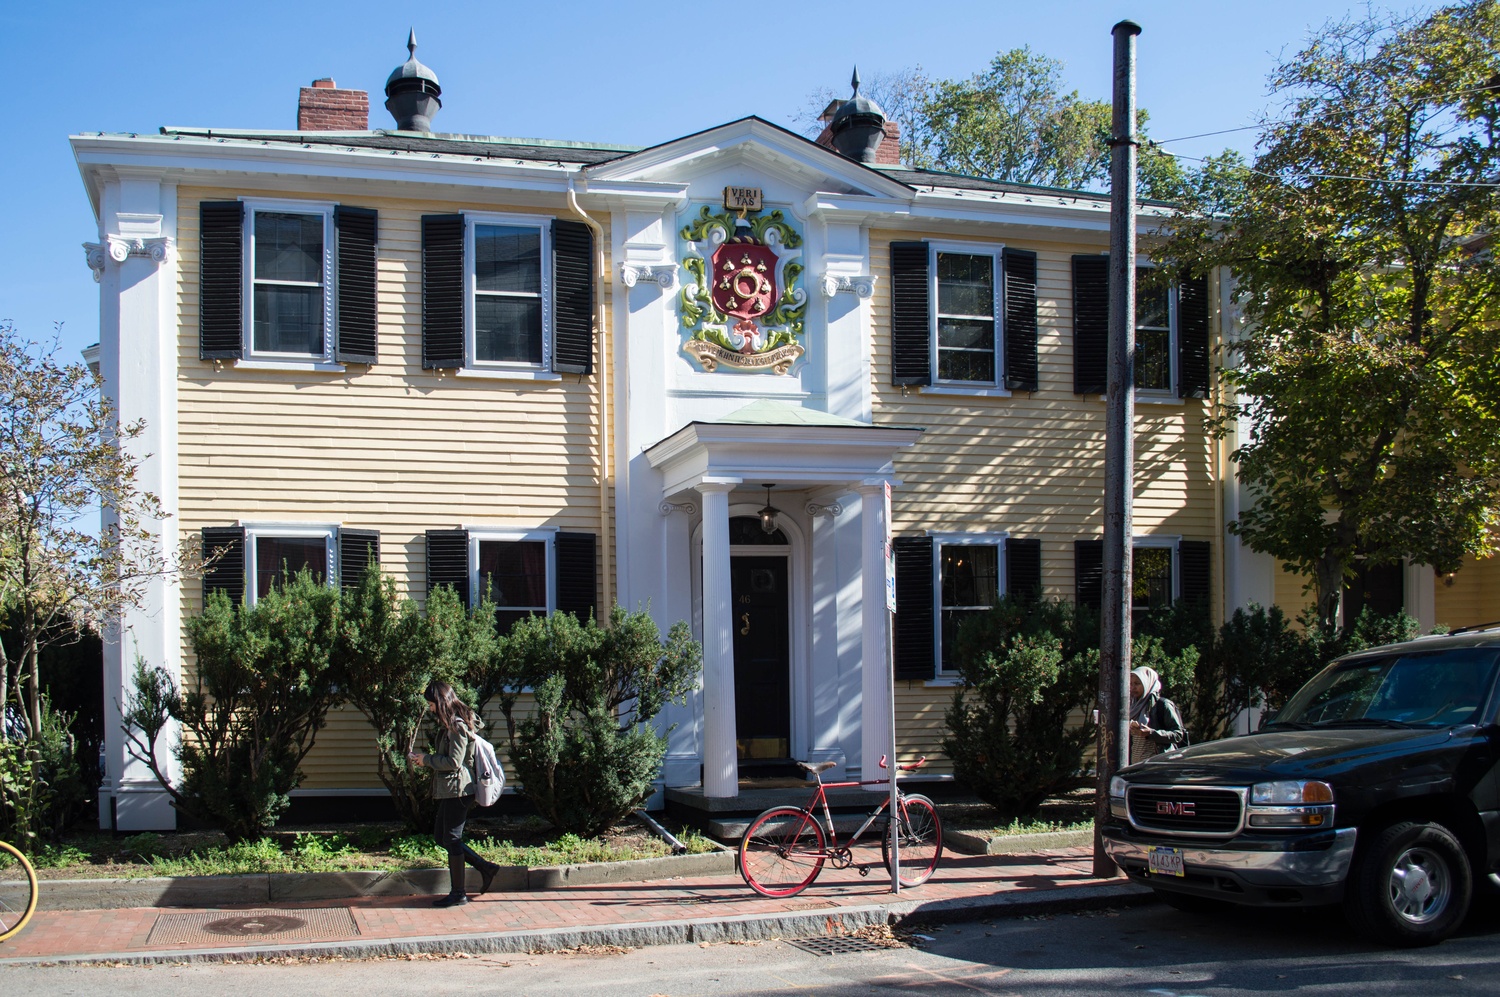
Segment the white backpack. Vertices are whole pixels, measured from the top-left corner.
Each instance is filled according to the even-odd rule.
[[[494,804],[500,799],[505,781],[504,771],[496,755],[493,745],[476,730],[473,734],[473,763],[472,767],[474,795],[476,806],[487,807]]]

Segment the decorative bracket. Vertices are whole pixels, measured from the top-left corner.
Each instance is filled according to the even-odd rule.
[[[623,262],[619,264],[622,282],[627,288],[632,288],[642,281],[653,282],[666,291],[672,289],[676,285],[678,267],[674,264],[645,264]]]
[[[809,503],[805,506],[805,510],[808,515],[815,518],[823,514],[833,519],[843,513],[843,507],[840,503],[834,502],[825,504]]]
[[[116,236],[107,236],[105,244],[93,243],[83,243],[88,265],[93,272],[95,281],[101,280],[106,258],[122,265],[130,257],[146,258],[159,265],[171,259],[174,248],[173,240],[169,237],[135,238],[128,239]]]
[[[682,513],[689,516],[696,515],[698,511],[697,503],[689,502],[675,503],[664,501],[659,506],[659,512],[661,516],[666,517],[678,512]]]
[[[822,290],[825,297],[832,298],[841,292],[854,293],[858,298],[865,299],[872,297],[877,279],[875,275],[853,274],[853,275],[825,273],[822,279]]]

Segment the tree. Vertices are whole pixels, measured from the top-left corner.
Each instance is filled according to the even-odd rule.
[[[142,458],[130,446],[145,430],[144,420],[121,425],[108,399],[101,394],[101,380],[81,363],[64,364],[58,358],[55,340],[48,349],[23,339],[10,323],[0,323],[0,603],[14,629],[12,646],[20,649],[14,658],[0,641],[0,709],[13,703],[22,710],[29,737],[36,737],[44,717],[39,659],[46,647],[72,641],[91,630],[101,631],[127,609],[141,607],[151,580],[185,566],[164,555],[148,523],[166,518],[157,498],[136,484]],[[103,528],[98,528],[100,509],[106,514]]]
[[[1500,273],[1489,241],[1500,227],[1496,135],[1500,98],[1500,2],[1468,0],[1417,19],[1366,18],[1328,24],[1302,51],[1272,72],[1271,90],[1285,99],[1249,170],[1228,169],[1179,212],[1157,258],[1176,270],[1230,267],[1248,328],[1234,343],[1225,382],[1242,400],[1225,408],[1226,419],[1248,415],[1249,433],[1232,456],[1257,501],[1231,527],[1253,549],[1271,554],[1310,580],[1320,626],[1335,627],[1343,584],[1362,568],[1413,560],[1444,572],[1457,570],[1464,556],[1492,553],[1500,508]]]
[[[1063,63],[1024,47],[996,54],[986,70],[964,79],[930,80],[919,69],[876,75],[871,86],[860,88],[901,125],[903,162],[913,166],[1005,181],[1078,190],[1106,190],[1110,175],[1109,146],[1111,106],[1108,101],[1084,100],[1077,91],[1062,91]],[[1178,197],[1187,181],[1183,170],[1170,156],[1141,159],[1139,187],[1143,196],[1166,199]],[[1144,137],[1145,110],[1138,113],[1138,129]],[[832,92],[821,91],[812,98],[816,101]]]

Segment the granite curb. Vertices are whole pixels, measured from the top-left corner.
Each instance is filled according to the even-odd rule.
[[[447,869],[420,869],[388,872],[286,873],[221,876],[103,879],[41,880],[37,909],[55,911],[158,907],[206,907],[374,897],[435,895],[445,893],[449,887]],[[554,889],[564,886],[597,885],[736,873],[736,852],[723,848],[714,852],[612,862],[543,867],[505,866],[498,875],[492,889],[508,892]],[[478,872],[468,870],[470,890],[479,889]]]
[[[754,914],[687,920],[469,934],[188,950],[104,953],[65,957],[0,958],[0,966],[25,965],[234,963],[292,959],[378,959],[422,954],[455,955],[516,954],[608,945],[637,948],[657,945],[769,940],[847,934],[872,925],[913,928],[924,925],[1138,905],[1156,901],[1150,890],[1127,883],[1012,891],[987,896],[945,901],[901,901],[790,913]]]
[[[1050,850],[1092,844],[1094,831],[1092,827],[1080,830],[1033,833],[1029,834],[989,836],[972,832],[944,828],[943,840],[945,848],[968,855],[1014,855],[1033,854]]]

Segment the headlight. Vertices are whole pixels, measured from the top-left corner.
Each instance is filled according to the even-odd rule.
[[[1109,796],[1123,798],[1126,794],[1126,782],[1121,776],[1115,776],[1111,778],[1109,789]]]
[[[1112,816],[1122,819],[1128,819],[1128,809],[1125,802],[1127,783],[1122,777],[1116,776],[1111,778],[1109,789],[1109,806]]]
[[[1329,784],[1318,781],[1278,781],[1255,784],[1252,788],[1251,803],[1257,806],[1296,806],[1330,804],[1334,801],[1333,789]]]

